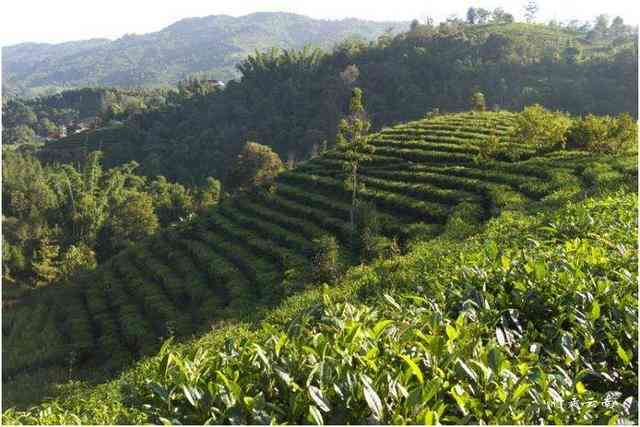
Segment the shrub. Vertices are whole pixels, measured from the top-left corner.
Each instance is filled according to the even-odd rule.
[[[71,245],[62,258],[60,265],[60,269],[63,276],[68,279],[84,271],[95,269],[97,264],[95,253],[90,247],[83,243],[79,243],[78,245]]]
[[[584,149],[595,152],[608,153],[617,153],[633,146],[637,145],[637,124],[626,112],[616,117],[608,116],[597,116],[590,114],[584,117],[575,120],[569,134],[568,141],[568,147],[573,148]]]
[[[485,97],[483,93],[479,92],[475,92],[472,96],[471,98],[471,102],[472,110],[477,111],[486,111],[486,106]]]
[[[270,147],[253,142],[247,142],[242,151],[239,155],[232,169],[228,178],[231,189],[245,191],[250,190],[256,187],[267,185],[273,182],[274,178],[284,169],[284,165],[278,155]]]
[[[339,246],[335,237],[331,235],[324,235],[313,240],[314,246],[314,253],[312,265],[312,270],[313,280],[317,282],[334,282],[340,276],[342,269],[339,252]]]
[[[482,212],[482,208],[474,203],[464,202],[456,206],[453,210],[445,225],[443,235],[448,238],[453,239],[463,239],[477,232],[480,224],[480,213]]]
[[[353,249],[361,254],[364,259],[370,259],[374,257],[374,248],[376,244],[376,239],[380,234],[382,227],[380,216],[377,211],[374,203],[367,201],[358,201],[356,209],[356,235],[354,239],[354,245]]]
[[[515,115],[515,137],[518,142],[524,143],[532,146],[539,152],[547,152],[562,148],[565,146],[568,131],[571,125],[571,120],[567,114],[560,112],[553,112],[548,110],[537,104],[527,107],[520,113]]]

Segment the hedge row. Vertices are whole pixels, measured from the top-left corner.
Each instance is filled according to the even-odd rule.
[[[284,214],[276,210],[271,209],[263,203],[255,203],[246,198],[237,198],[234,203],[235,207],[248,215],[257,217],[274,223],[288,230],[292,230],[304,236],[309,241],[325,233],[325,231],[310,221]]]
[[[421,201],[414,198],[376,188],[372,189],[366,187],[360,190],[361,197],[370,201],[374,202],[377,207],[398,214],[438,223],[445,221],[448,211],[440,205]],[[330,189],[337,193],[343,193],[343,198],[345,194],[344,182],[330,177],[315,175],[290,173],[286,177],[292,181],[297,181],[301,184],[321,186],[323,190]]]
[[[233,207],[228,204],[222,204],[217,211],[230,220],[235,222],[241,226],[243,230],[253,230],[258,236],[262,237],[266,240],[271,240],[284,248],[290,248],[293,254],[299,253],[307,257],[312,255],[313,251],[311,241],[274,223],[269,220],[263,220],[254,215],[247,214],[238,209]]]
[[[115,270],[124,278],[124,285],[144,309],[146,317],[150,318],[158,336],[165,336],[174,331],[179,335],[187,334],[193,329],[190,318],[186,316],[181,306],[174,301],[166,291],[162,283],[151,280],[147,272],[138,270],[134,265],[130,257],[119,257],[114,263]],[[141,258],[135,257],[137,263],[142,264]]]
[[[317,208],[318,204],[325,199],[324,197],[300,190],[295,187],[288,186],[284,184],[279,184],[277,193],[268,195],[261,194],[257,196],[262,203],[273,208],[281,211],[289,217],[312,219],[324,232],[329,233],[336,234],[343,243],[349,242],[351,234],[349,224],[344,219],[346,214],[341,209],[336,217],[336,211],[327,209],[322,207]],[[345,217],[348,218],[348,210]],[[331,199],[326,199],[327,203]]]

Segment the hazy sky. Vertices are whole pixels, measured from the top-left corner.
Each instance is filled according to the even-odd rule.
[[[388,20],[399,21],[430,16],[437,22],[454,13],[462,17],[470,5],[491,9],[500,6],[520,19],[525,0],[480,0],[471,2],[459,0],[342,0],[275,0],[269,1],[247,0],[114,0],[98,1],[76,0],[3,0],[0,9],[0,45],[9,45],[24,42],[56,42],[93,38],[117,38],[127,33],[141,34],[158,30],[182,18],[220,14],[238,16],[260,11],[286,11],[326,19],[337,19],[351,17],[381,21]],[[627,23],[636,24],[640,23],[640,14],[637,0],[588,0],[576,1],[554,0],[537,0],[540,7],[538,20],[545,21],[555,19],[563,21],[573,19],[590,20],[597,15],[603,13],[613,16],[622,15]]]

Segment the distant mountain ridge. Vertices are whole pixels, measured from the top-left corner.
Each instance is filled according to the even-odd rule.
[[[327,48],[349,37],[374,39],[392,26],[396,32],[407,29],[408,22],[375,22],[356,19],[320,20],[290,13],[262,12],[239,17],[215,15],[180,20],[157,32],[138,35],[126,35],[116,40],[94,39],[56,44],[36,43],[24,43],[2,48],[3,73],[2,80],[5,93],[11,95],[30,96],[54,92],[63,89],[88,86],[160,86],[174,83],[190,75],[201,73],[216,79],[227,80],[237,76],[234,66],[252,52],[273,47],[284,48],[299,48],[310,45]]]

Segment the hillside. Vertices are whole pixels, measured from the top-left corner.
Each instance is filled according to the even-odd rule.
[[[237,77],[235,64],[244,59],[252,52],[269,48],[300,48],[306,45],[328,48],[346,38],[354,36],[369,40],[377,37],[390,27],[400,30],[407,28],[409,23],[377,22],[348,19],[337,21],[319,20],[287,13],[256,13],[236,18],[222,15],[183,19],[157,32],[140,35],[126,35],[114,41],[101,39],[53,44],[26,43],[2,48],[3,73],[2,80],[5,93],[21,96],[33,96],[75,87],[98,86],[163,86],[172,85],[193,74],[202,74],[214,79],[227,80]]]
[[[76,375],[98,381],[120,371],[129,361],[155,353],[163,337],[174,336],[185,339],[239,320],[258,321],[284,297],[309,287],[313,260],[319,252],[313,238],[334,235],[341,246],[341,258],[347,265],[361,261],[350,251],[349,198],[343,184],[341,154],[332,150],[279,176],[274,191],[228,199],[204,218],[173,228],[114,257],[83,280],[67,288],[47,288],[28,297],[28,302],[3,311],[3,406],[24,405],[63,391],[52,386]],[[402,252],[435,238],[458,241],[474,234],[487,220],[511,212],[519,215],[556,207],[602,187],[613,188],[626,185],[633,189],[637,168],[635,155],[602,156],[581,151],[561,151],[538,157],[531,148],[510,143],[511,159],[484,159],[480,153],[489,136],[498,135],[504,142],[511,140],[513,114],[503,113],[464,113],[438,116],[384,129],[370,138],[377,150],[364,169],[362,198],[376,206],[381,233],[388,238],[376,254],[389,257],[398,252],[391,239],[396,238]],[[622,254],[626,264],[634,251]]]
[[[346,43],[331,52],[301,51],[270,52],[251,56],[240,64],[241,78],[220,91],[201,93],[201,86],[186,87],[170,105],[144,112],[137,126],[131,126],[127,138],[122,138],[121,128],[86,134],[48,143],[41,158],[55,161],[73,159],[86,148],[104,150],[106,165],[119,164],[123,158],[136,160],[141,165],[140,172],[149,176],[161,175],[183,183],[202,182],[208,175],[224,180],[233,161],[247,140],[271,146],[283,159],[295,161],[306,159],[326,141],[333,142],[338,121],[345,113],[352,86],[363,88],[367,108],[375,129],[422,117],[425,111],[455,112],[468,110],[471,96],[476,90],[484,93],[488,107],[516,111],[533,103],[578,115],[627,113],[637,118],[637,37],[632,33],[589,40],[588,34],[539,24],[513,23],[509,24],[420,26],[394,37],[383,37],[374,44]]]

